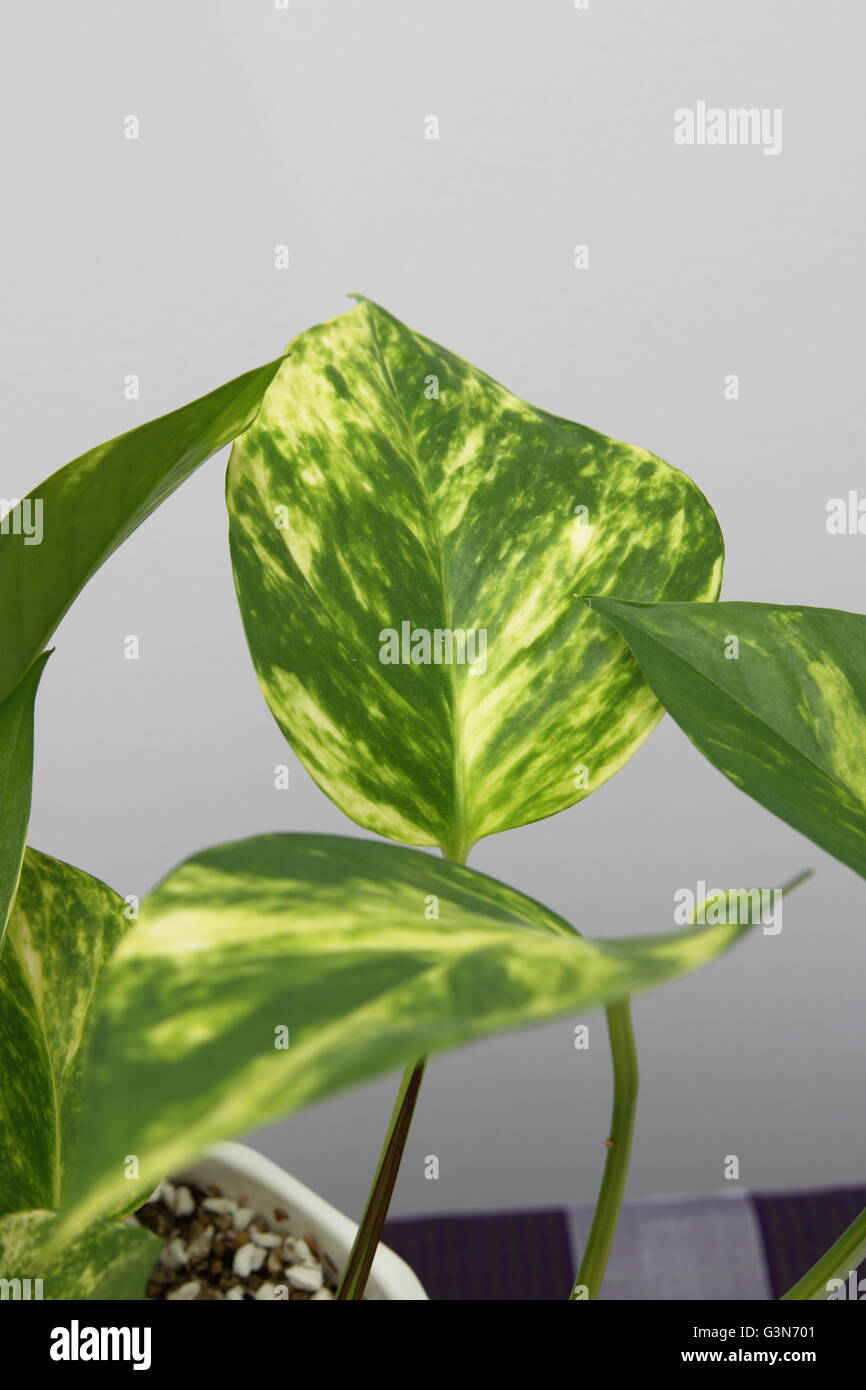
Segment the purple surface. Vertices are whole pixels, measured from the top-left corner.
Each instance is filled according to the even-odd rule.
[[[778,1298],[799,1279],[866,1206],[866,1188],[859,1187],[817,1192],[802,1192],[755,1195],[754,1202],[762,1235],[773,1297]],[[860,1276],[866,1276],[866,1260],[860,1267]]]
[[[576,1228],[575,1214],[586,1215],[584,1209],[538,1211],[457,1215],[394,1220],[386,1226],[385,1241],[415,1269],[432,1301],[562,1301],[567,1297],[575,1274],[577,1255],[570,1235]],[[742,1200],[730,1202],[731,1221],[746,1204],[752,1212],[763,1250],[763,1276],[768,1298],[779,1298],[841,1233],[866,1203],[866,1188],[843,1189],[779,1194],[742,1194]],[[719,1244],[695,1233],[688,1248],[678,1249],[680,1275],[692,1260],[697,1290],[709,1262],[719,1254]],[[629,1298],[659,1298],[659,1277],[640,1283],[640,1262],[631,1251],[626,1275],[633,1274]],[[719,1196],[693,1201],[695,1212],[719,1208]],[[682,1201],[670,1203],[672,1220],[682,1208]],[[654,1203],[661,1218],[668,1203]],[[634,1213],[648,1204],[625,1204]]]
[[[565,1211],[561,1210],[492,1214],[451,1216],[392,1221],[386,1227],[385,1240],[416,1272],[432,1301],[529,1301],[566,1299],[573,1279],[572,1256]]]

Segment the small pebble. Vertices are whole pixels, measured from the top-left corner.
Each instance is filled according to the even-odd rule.
[[[180,1301],[191,1301],[196,1299],[201,1290],[202,1284],[197,1280],[193,1280],[181,1285],[178,1289],[174,1290],[167,1295],[167,1300]]]
[[[169,1180],[165,1179],[161,1183],[151,1199],[151,1201],[162,1201],[173,1210],[176,1190],[174,1186]]]
[[[232,1268],[234,1274],[241,1278],[246,1278],[255,1270],[259,1269],[266,1259],[266,1252],[249,1241],[237,1249],[234,1255]]]
[[[233,1199],[222,1197],[208,1197],[202,1202],[202,1206],[209,1211],[218,1214],[230,1214],[235,1212],[237,1208],[237,1204]]]
[[[316,1292],[323,1287],[324,1280],[322,1268],[318,1266],[295,1265],[287,1269],[287,1279],[291,1286],[301,1291]]]
[[[160,1256],[161,1263],[170,1269],[179,1269],[187,1264],[189,1258],[188,1253],[182,1241],[178,1238],[174,1238],[164,1246]]]
[[[250,1234],[252,1242],[258,1246],[267,1249],[274,1249],[278,1247],[282,1244],[282,1238],[276,1233],[253,1229]]]
[[[190,1259],[194,1259],[207,1254],[211,1247],[215,1233],[215,1228],[211,1226],[207,1226],[196,1235],[190,1242],[188,1248],[188,1254]]]
[[[182,1216],[191,1215],[195,1209],[195,1204],[190,1189],[186,1186],[179,1186],[176,1190],[172,1208],[177,1215]]]

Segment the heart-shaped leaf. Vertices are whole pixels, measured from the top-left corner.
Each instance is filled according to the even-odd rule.
[[[57,1224],[56,1213],[36,1210],[19,1212],[0,1219],[0,1277],[8,1281],[9,1292],[2,1297],[57,1300],[144,1300],[149,1274],[159,1254],[161,1242],[144,1228],[113,1222],[95,1222],[48,1256]]]
[[[492,879],[417,851],[351,838],[281,834],[212,849],[184,863],[143,902],[140,921],[125,935],[104,975],[92,1039],[90,1081],[67,1216],[68,1230],[98,1215],[128,1209],[141,1195],[129,1191],[127,1156],[136,1154],[145,1190],[216,1140],[241,1133],[403,1063],[495,1032],[630,996],[710,961],[749,929],[734,925],[703,927],[660,937],[588,942],[542,906]]]
[[[40,679],[48,658],[46,653],[32,667],[13,691],[0,705],[0,954],[3,946],[9,913],[15,896],[25,845],[31,805],[33,755],[34,704]]]
[[[629,644],[660,701],[709,760],[746,793],[866,878],[866,616],[830,609],[733,602],[714,604],[644,604],[592,597],[591,607],[610,621]]]
[[[651,454],[531,406],[452,353],[410,330],[364,299],[353,311],[300,335],[268,391],[259,418],[232,450],[227,483],[235,582],[251,652],[265,696],[286,737],[322,789],[354,820],[375,832],[413,844],[436,844],[458,860],[479,837],[554,814],[598,787],[630,757],[661,714],[623,645],[574,595],[615,589],[641,599],[715,599],[721,578],[722,541],[714,513],[690,479]]]
[[[81,589],[118,546],[211,455],[236,438],[254,419],[264,393],[279,366],[279,360],[249,372],[186,406],[96,447],[57,471],[4,516],[0,545],[0,611],[2,615],[2,640],[0,644],[0,700],[8,695],[40,652]]]
[[[0,967],[0,1213],[59,1206],[81,1109],[84,1040],[100,975],[111,951],[127,926],[124,901],[102,883],[80,870],[27,849]]]

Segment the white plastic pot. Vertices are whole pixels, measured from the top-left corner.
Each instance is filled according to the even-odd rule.
[[[274,1222],[276,1228],[297,1236],[312,1234],[339,1271],[344,1266],[356,1234],[357,1225],[273,1162],[242,1143],[224,1143],[214,1147],[202,1159],[179,1172],[177,1178],[205,1188],[214,1184],[228,1197],[245,1196],[250,1204],[273,1222],[273,1207],[280,1207],[289,1213],[288,1222]],[[375,1257],[364,1296],[366,1300],[405,1301],[427,1301],[427,1295],[411,1268],[396,1254],[384,1245],[380,1245]]]

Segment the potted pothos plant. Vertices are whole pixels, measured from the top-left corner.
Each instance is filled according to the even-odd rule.
[[[863,873],[864,788],[842,765],[864,722],[863,617],[718,603],[723,543],[713,510],[691,480],[653,455],[532,407],[467,363],[363,299],[351,312],[300,335],[281,358],[66,465],[12,510],[0,539],[0,767],[3,783],[0,925],[10,922],[0,962],[0,1277],[43,1279],[45,1297],[143,1297],[158,1259],[178,1297],[253,1297],[291,1271],[301,1296],[386,1297],[423,1297],[390,1278],[377,1246],[428,1056],[487,1034],[598,1006],[606,1008],[614,1072],[613,1114],[598,1208],[571,1297],[598,1297],[625,1186],[638,1092],[630,997],[711,960],[750,930],[748,920],[615,940],[589,940],[556,913],[464,864],[479,838],[555,814],[587,796],[623,766],[668,707],[695,741],[739,785]],[[233,441],[227,489],[234,582],[255,668],[272,713],[317,784],[360,827],[392,841],[278,832],[202,851],[171,871],[134,913],[104,883],[25,847],[32,775],[33,710],[51,633],[83,585],[119,544],[207,457]],[[266,1181],[251,1205],[255,1173],[241,1172],[234,1192],[223,1140],[402,1064],[405,1069],[366,1208],[357,1227],[288,1211]],[[241,1294],[186,1276],[192,1245],[200,1264],[219,1245],[219,1265],[258,1262]],[[25,545],[25,509],[41,506],[42,544]],[[728,661],[718,640],[741,632],[740,666]],[[818,1273],[853,1256],[850,1233]],[[849,660],[836,632],[862,644]],[[814,1278],[793,1296],[814,1296]]]

